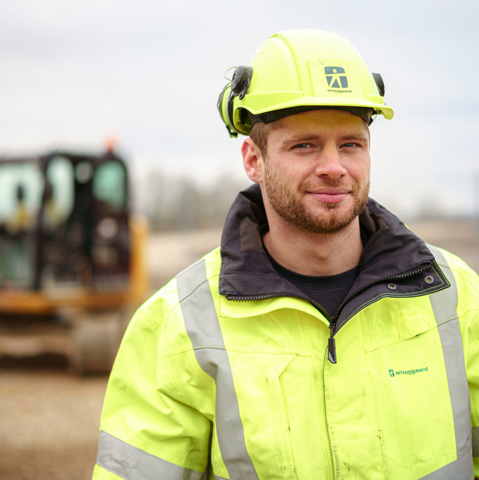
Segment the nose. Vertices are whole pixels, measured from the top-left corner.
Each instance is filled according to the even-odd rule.
[[[317,160],[317,164],[315,170],[315,174],[319,177],[326,176],[334,180],[338,179],[347,174],[347,172],[342,163],[340,154],[336,148],[332,146],[324,148],[319,155]]]

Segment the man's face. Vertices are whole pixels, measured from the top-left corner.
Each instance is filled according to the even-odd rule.
[[[349,112],[334,110],[317,110],[294,115],[283,118],[279,126],[268,133],[267,155],[262,164],[262,189],[268,216],[275,215],[302,230],[315,233],[332,233],[345,229],[363,210],[368,200],[370,164],[368,127],[361,118]]]

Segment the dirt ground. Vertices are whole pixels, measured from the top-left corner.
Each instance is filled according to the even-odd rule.
[[[5,480],[82,480],[90,478],[95,461],[96,453],[97,433],[103,397],[107,381],[107,377],[89,378],[77,378],[69,375],[59,360],[57,367],[46,367],[40,370],[29,368],[5,368],[0,371],[0,416],[1,420],[0,433],[0,479]]]
[[[0,480],[85,480],[90,478],[95,461],[99,421],[103,398],[107,382],[107,376],[80,378],[68,374],[65,361],[58,357],[44,356],[38,359],[15,361],[8,359],[0,360]],[[176,273],[219,244],[221,231],[216,230],[190,234],[176,234],[155,236],[151,239],[149,261],[153,290],[158,288]],[[428,242],[444,247],[461,256],[475,269],[479,270],[479,237],[471,221],[450,221],[446,222],[420,222],[408,224],[410,228]]]

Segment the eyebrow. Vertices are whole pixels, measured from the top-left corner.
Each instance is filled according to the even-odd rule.
[[[286,139],[282,141],[282,145],[286,145],[291,143],[300,142],[304,142],[310,140],[316,140],[321,138],[322,137],[315,134],[313,135],[297,135],[292,137],[286,138]]]
[[[366,135],[362,134],[355,134],[353,135],[347,135],[341,138],[342,141],[355,140],[369,141],[368,137]]]
[[[297,135],[283,140],[281,146],[285,146],[292,143],[301,142],[306,142],[312,140],[320,140],[324,138],[324,136],[315,134],[309,135]],[[341,142],[349,141],[354,141],[352,140],[360,141],[364,141],[368,142],[369,140],[367,136],[363,134],[360,133],[356,134],[347,134],[339,138]]]

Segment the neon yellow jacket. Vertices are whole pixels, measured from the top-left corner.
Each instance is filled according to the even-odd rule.
[[[328,318],[295,287],[276,274],[262,248],[260,235],[267,226],[259,192],[256,186],[241,193],[230,211],[223,235],[222,245],[173,279],[139,309],[126,332],[109,381],[103,409],[95,480],[212,479],[305,479],[428,479],[469,480],[473,478],[473,454],[479,457],[479,277],[457,257],[435,248],[429,249],[388,211],[371,200],[360,219],[365,246],[358,279],[335,317]],[[479,459],[474,457],[475,475],[479,478]]]

